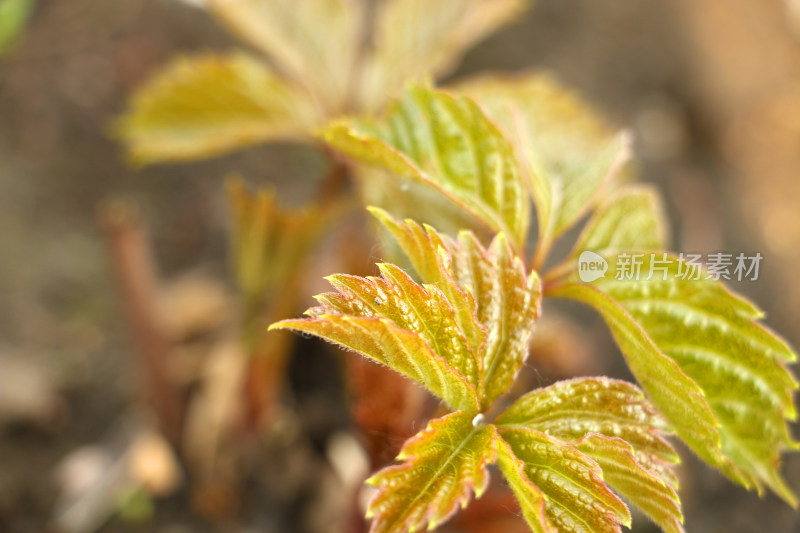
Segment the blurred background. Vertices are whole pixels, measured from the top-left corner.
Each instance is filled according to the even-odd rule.
[[[107,229],[98,214],[111,198],[135,205],[162,280],[158,300],[174,319],[167,329],[183,347],[173,360],[176,376],[196,373],[195,354],[211,341],[207,332],[225,327],[231,308],[227,204],[222,181],[233,170],[255,183],[275,182],[282,200],[290,204],[306,200],[323,163],[306,149],[281,145],[257,148],[199,163],[131,169],[109,131],[131,91],[175,54],[228,49],[238,45],[205,12],[175,0],[39,0],[17,45],[0,58],[0,532],[19,533],[48,531],[257,532],[345,532],[347,503],[341,487],[355,487],[367,460],[352,437],[336,357],[319,349],[297,350],[289,365],[288,408],[275,420],[279,428],[268,440],[238,443],[248,449],[248,476],[235,488],[213,485],[204,491],[186,490],[185,475],[164,439],[152,431],[144,408],[134,340],[117,287]],[[800,277],[800,3],[796,0],[649,0],[539,0],[519,21],[472,48],[453,77],[484,70],[548,69],[581,93],[616,124],[633,129],[640,179],[658,184],[666,199],[675,231],[674,248],[694,252],[762,253],[760,280],[732,283],[767,311],[767,324],[799,347]],[[800,516],[770,494],[758,499],[697,462],[684,450],[682,495],[688,532],[800,532]],[[594,371],[620,375],[619,360],[603,325],[589,319],[582,328],[565,328],[562,343]],[[800,491],[800,456],[786,456],[784,472],[795,491]],[[634,520],[635,532],[656,532],[644,519]],[[322,260],[318,278],[336,266]]]

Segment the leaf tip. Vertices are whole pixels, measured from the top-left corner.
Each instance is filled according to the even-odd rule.
[[[620,518],[619,523],[625,526],[626,528],[631,529],[632,523],[632,517],[627,505],[623,501],[623,505],[627,513],[621,517],[614,515],[616,517]]]
[[[770,484],[772,489],[784,502],[795,510],[798,510],[799,503],[797,497],[794,492],[778,474],[775,480]]]
[[[392,218],[387,211],[377,206],[370,205],[366,207],[367,211],[376,218],[383,223],[392,220]]]
[[[346,275],[336,273],[335,274],[331,274],[323,277],[323,279],[336,288],[340,287],[342,283],[342,278]]]
[[[312,135],[325,141],[329,142],[338,135],[343,132],[350,133],[351,129],[349,122],[346,118],[338,118],[327,123],[313,130]]]
[[[290,324],[294,321],[290,320],[281,320],[273,323],[268,326],[268,331],[283,329],[287,329],[291,328]]]

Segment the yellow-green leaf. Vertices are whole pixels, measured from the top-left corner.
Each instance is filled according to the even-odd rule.
[[[577,257],[582,251],[591,251],[599,254],[604,252],[647,249],[652,250],[668,248],[668,232],[659,195],[655,189],[646,185],[637,184],[624,186],[601,203],[583,230],[573,250],[572,257]]]
[[[377,110],[399,91],[409,79],[419,79],[424,76],[440,76],[453,68],[468,47],[496,29],[517,17],[527,4],[527,0],[455,0],[441,1],[419,0],[388,0],[379,4],[376,17],[373,49],[365,65],[364,79],[361,99],[367,110]]]
[[[554,80],[551,76],[542,74],[525,74],[517,76],[486,76],[470,80],[457,85],[457,89],[478,101],[490,117],[497,121],[514,141],[536,206],[539,229],[539,248],[548,248],[553,240],[570,227],[595,204],[604,187],[608,188],[629,155],[627,136],[619,136],[575,93]]]
[[[378,264],[382,276],[364,278],[348,275],[334,275],[327,278],[339,292],[317,297],[323,305],[323,313],[331,309],[347,315],[368,317],[379,316],[391,320],[397,327],[417,333],[434,352],[467,379],[477,391],[480,387],[482,369],[473,350],[480,347],[471,344],[461,327],[455,311],[444,293],[435,285],[418,285],[399,267],[389,264]],[[315,314],[320,310],[312,310]]]
[[[321,305],[307,311],[308,319],[282,321],[272,326],[293,329],[316,335],[356,351],[401,373],[422,384],[454,408],[476,413],[482,397],[481,389],[483,368],[471,342],[474,338],[466,336],[460,325],[454,309],[441,289],[434,285],[419,285],[398,267],[388,264],[380,264],[382,276],[364,278],[346,275],[335,275],[327,278],[338,291],[316,296]]]
[[[435,284],[448,294],[455,308],[461,310],[460,320],[476,322],[486,329],[479,355],[482,366],[483,406],[488,407],[495,399],[509,390],[528,353],[528,341],[540,314],[541,294],[539,279],[535,272],[526,275],[522,262],[513,252],[501,233],[495,238],[488,249],[484,248],[470,232],[461,232],[457,241],[441,235],[429,226],[422,227],[412,221],[398,222],[381,210],[372,211],[398,242],[424,281]],[[471,297],[466,301],[460,291],[452,287],[453,282]]]
[[[510,389],[528,354],[529,340],[536,322],[540,316],[541,292],[539,278],[535,271],[526,276],[521,259],[515,255],[501,234],[493,240],[488,250],[483,248],[471,233],[463,232],[459,235],[458,246],[453,256],[456,281],[473,295],[477,303],[477,320],[486,328],[488,335],[482,354],[485,388],[484,406],[489,406],[497,398]]]
[[[605,481],[613,489],[638,507],[667,533],[683,533],[683,519],[679,498],[673,486],[656,471],[648,469],[647,464],[638,461],[633,447],[622,439],[595,434],[591,434],[574,444],[576,448],[596,461],[601,467]]]
[[[442,235],[429,225],[421,225],[409,218],[404,221],[397,220],[384,210],[376,207],[367,208],[391,234],[400,246],[416,271],[424,282],[438,284],[443,290],[452,283],[452,273],[447,271],[452,265],[452,251],[456,246],[455,242],[446,235]],[[449,262],[443,262],[443,258],[449,258]]]
[[[677,462],[678,456],[661,434],[668,429],[665,420],[652,406],[637,387],[624,381],[600,377],[596,378],[579,378],[558,382],[548,387],[534,390],[520,398],[495,420],[498,426],[522,426],[542,432],[568,442],[576,442],[591,433],[620,438],[631,444],[640,456],[646,456],[648,462],[660,461],[670,463]]]
[[[404,222],[395,220],[385,211],[375,208],[367,208],[394,237],[424,283],[435,285],[445,296],[454,309],[459,327],[466,337],[468,345],[477,358],[483,374],[483,361],[481,355],[487,335],[485,327],[479,322],[476,314],[477,305],[473,296],[466,288],[459,285],[454,278],[452,251],[456,249],[455,243],[447,237],[439,234],[429,226],[422,227],[411,219]]]
[[[744,486],[761,491],[765,485],[794,506],[797,500],[778,472],[781,451],[799,448],[789,432],[785,419],[795,419],[797,415],[793,402],[793,393],[798,384],[783,364],[796,360],[796,356],[784,342],[756,321],[763,315],[750,302],[729,292],[720,282],[707,278],[706,272],[699,271],[697,280],[687,276],[690,269],[684,261],[663,253],[641,252],[608,257],[610,274],[591,285],[571,283],[555,287],[553,294],[578,299],[596,308],[608,322],[633,372],[655,404],[665,415],[676,431],[698,455]]]
[[[282,78],[262,62],[242,54],[208,55],[178,58],[138,90],[132,98],[130,107],[117,126],[117,133],[124,142],[132,160],[140,164],[196,159],[213,156],[262,142],[280,139],[304,139],[319,119],[306,91]]]
[[[670,422],[676,433],[707,462],[718,462],[720,441],[717,422],[700,387],[682,371],[676,362],[663,354],[648,335],[633,319],[620,304],[593,286],[578,284],[564,284],[545,293],[549,296],[569,298],[581,301],[593,307],[603,316],[635,377],[653,402]]]
[[[596,461],[601,466],[606,483],[639,507],[667,532],[674,533],[682,531],[680,527],[682,517],[679,500],[675,490],[679,483],[669,466],[680,459],[663,436],[667,426],[663,418],[652,406],[637,387],[627,382],[605,378],[579,378],[560,382],[545,388],[535,390],[521,397],[496,420],[498,427],[523,427],[541,432],[572,445]]]
[[[368,318],[334,314],[321,314],[306,319],[284,320],[271,325],[270,329],[289,329],[317,336],[358,353],[374,361],[387,366],[418,383],[446,402],[450,407],[474,413],[478,411],[479,403],[477,392],[467,379],[433,352],[418,333],[398,328],[390,319],[376,317]]]
[[[432,185],[496,231],[507,234],[517,250],[522,250],[529,225],[529,201],[511,144],[473,101],[468,98],[420,86],[408,88],[404,98],[392,106],[386,117],[379,121],[343,120],[332,123],[320,135],[335,148],[365,163],[381,167],[396,174],[417,179]]]
[[[552,524],[547,517],[546,504],[546,499],[542,492],[531,480],[525,472],[526,464],[515,456],[509,444],[499,437],[496,444],[498,465],[519,504],[524,518],[533,533],[560,533]]]
[[[620,524],[630,527],[631,519],[627,507],[608,487],[603,480],[603,473],[598,463],[568,444],[535,430],[516,428],[499,428],[500,437],[508,444],[513,457],[523,465],[522,474],[543,494],[545,501],[545,513],[549,521],[559,533],[621,533]],[[518,479],[511,487],[522,484]],[[504,459],[508,463],[514,463],[513,459]],[[524,505],[535,505],[535,500]],[[545,525],[539,530],[548,531]]]
[[[364,32],[364,2],[359,0],[208,0],[208,8],[236,34],[261,51],[274,61],[279,70],[310,91],[325,110],[327,116],[333,116],[344,111],[352,87],[358,55]]]
[[[496,429],[492,426],[481,426],[473,423],[472,415],[464,412],[456,412],[431,422],[426,429],[407,441],[398,457],[402,464],[388,467],[369,479],[368,483],[378,487],[379,491],[370,502],[366,517],[373,519],[370,533],[403,533],[424,528],[433,529],[446,520],[454,513],[468,504],[472,493],[480,497],[486,489],[489,477],[487,466],[496,461]]]

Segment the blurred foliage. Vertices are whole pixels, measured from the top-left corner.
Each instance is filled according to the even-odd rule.
[[[6,53],[12,48],[24,29],[35,7],[35,0],[0,0],[0,56]]]
[[[138,89],[118,130],[133,160],[143,164],[207,157],[259,143],[289,137],[312,141],[313,127],[349,112],[378,111],[410,81],[448,72],[470,45],[512,20],[526,4],[526,0],[453,0],[433,3],[419,0],[393,0],[380,3],[371,25],[366,25],[366,1],[356,0],[209,0],[203,5],[234,34],[263,54],[269,65],[242,55],[185,57]]]

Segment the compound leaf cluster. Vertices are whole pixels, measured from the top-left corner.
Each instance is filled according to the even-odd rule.
[[[602,463],[616,472],[620,494],[634,492],[633,487],[646,487],[650,493],[638,499],[646,511],[670,501],[675,513],[653,519],[681,520],[669,467],[677,457],[663,436],[666,424],[633,385],[600,378],[567,382],[523,396],[492,424],[484,424],[484,414],[498,397],[509,390],[526,356],[529,339],[539,312],[541,293],[538,275],[524,271],[522,261],[500,234],[485,249],[470,232],[462,232],[455,240],[412,221],[397,221],[382,210],[372,211],[394,236],[425,283],[419,285],[397,265],[380,264],[381,277],[332,276],[328,278],[337,291],[316,296],[321,305],[308,311],[309,318],[277,322],[273,328],[287,328],[317,335],[388,366],[414,380],[444,400],[456,413],[432,422],[426,430],[411,440],[398,458],[404,462],[381,471],[369,481],[381,488],[368,510],[373,519],[372,531],[413,531],[423,526],[434,527],[466,503],[472,491],[479,497],[486,483],[485,465],[498,462],[518,498],[530,527],[536,531],[618,531],[631,520],[626,506],[604,481]]]
[[[786,423],[796,417],[792,395],[798,384],[785,367],[797,357],[783,341],[757,322],[763,313],[701,269],[688,278],[689,264],[667,251],[668,237],[659,199],[651,187],[626,183],[616,170],[627,155],[624,141],[582,114],[579,99],[557,90],[550,79],[534,76],[510,81],[476,82],[466,88],[472,97],[415,85],[380,119],[345,119],[330,124],[321,135],[333,148],[399,179],[408,178],[437,190],[497,234],[487,248],[473,232],[463,230],[454,239],[412,220],[396,220],[385,209],[371,209],[417,272],[421,285],[396,265],[380,265],[380,278],[330,277],[337,292],[318,296],[321,306],[309,310],[309,318],[279,322],[274,327],[296,329],[331,340],[401,372],[443,399],[456,413],[432,422],[401,454],[402,464],[386,469],[371,479],[380,489],[370,508],[374,531],[401,532],[436,526],[485,486],[486,465],[496,463],[519,502],[523,516],[533,532],[615,532],[630,524],[630,513],[620,497],[637,506],[667,533],[683,532],[677,478],[671,468],[680,459],[664,437],[674,432],[700,457],[746,488],[770,489],[794,506],[797,500],[778,472],[781,451],[798,449]],[[524,361],[543,295],[578,300],[597,310],[605,320],[642,390],[631,384],[604,378],[581,378],[525,394],[493,420],[484,420],[490,407],[509,390]],[[539,240],[533,262],[537,270],[543,263],[552,242],[586,213],[591,213],[570,255],[540,276],[521,257],[528,239],[527,219],[531,200],[539,216]],[[580,256],[588,251],[608,268],[596,280],[580,281]],[[562,117],[572,125],[545,129]]]
[[[411,222],[394,221],[386,212],[376,211],[390,230],[398,234],[401,246],[413,246],[412,240],[417,236],[417,249],[409,255],[419,269],[424,283],[419,285],[403,269],[391,264],[380,264],[381,277],[362,277],[336,274],[327,278],[337,291],[316,296],[321,305],[307,311],[310,318],[278,322],[275,327],[287,327],[314,334],[353,350],[390,367],[423,385],[454,408],[474,414],[487,407],[510,387],[527,353],[528,341],[539,313],[541,294],[538,275],[526,275],[520,259],[516,257],[501,233],[486,250],[471,233],[463,232],[457,241]]]
[[[577,299],[597,309],[606,319],[635,376],[681,438],[702,458],[742,485],[762,491],[765,485],[794,506],[796,498],[777,472],[781,450],[797,449],[785,421],[797,417],[792,395],[798,385],[784,365],[796,357],[783,341],[756,321],[763,314],[749,302],[727,290],[720,282],[701,274],[701,279],[679,279],[679,273],[689,269],[685,262],[670,253],[642,253],[642,270],[661,269],[649,279],[629,280],[608,279],[585,285],[574,279],[553,290],[553,295]],[[608,257],[610,267],[615,267],[620,257]]]
[[[408,441],[395,464],[368,480],[379,489],[369,508],[373,533],[400,533],[435,527],[486,489],[490,465],[496,464],[515,496],[530,530],[538,533],[619,532],[632,518],[621,497],[638,507],[667,533],[683,532],[677,479],[672,469],[679,458],[665,437],[674,433],[704,460],[744,487],[773,491],[793,506],[798,501],[779,473],[781,451],[798,449],[786,422],[797,418],[792,395],[799,386],[785,366],[797,358],[784,341],[759,323],[764,313],[709,274],[668,251],[669,238],[658,196],[651,187],[631,184],[623,165],[630,157],[629,136],[615,132],[578,97],[547,75],[487,76],[462,81],[449,91],[433,89],[427,79],[447,73],[470,45],[509,21],[528,3],[524,0],[385,0],[369,11],[362,0],[203,0],[206,9],[263,57],[238,52],[180,58],[138,91],[117,129],[133,161],[143,164],[208,157],[258,143],[285,140],[322,143],[348,157],[363,203],[380,206],[371,210],[415,270],[417,279],[395,264],[379,264],[380,275],[365,278],[340,274],[328,277],[335,291],[322,294],[306,318],[280,321],[272,326],[314,334],[391,368],[429,390],[453,410]],[[525,360],[543,296],[576,299],[602,315],[640,386],[604,378],[577,378],[528,393],[491,420]],[[269,195],[256,197],[232,188],[237,231],[237,274],[247,293],[260,294],[297,263],[316,236],[316,213],[283,213]],[[588,218],[572,251],[560,264],[545,270],[552,244],[584,218]],[[603,268],[592,281],[582,281],[579,269],[584,252]],[[537,220],[536,246],[529,260],[524,256],[531,243],[532,210]],[[275,255],[292,255],[272,268],[268,266]],[[261,219],[275,221],[276,229],[264,228]]]

